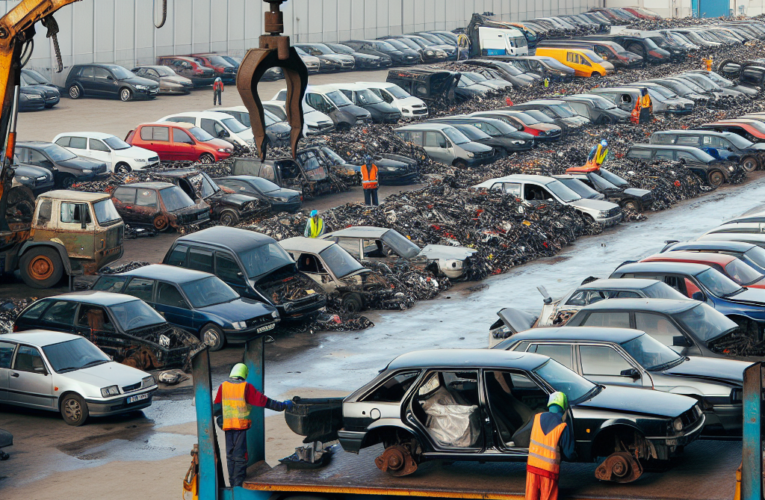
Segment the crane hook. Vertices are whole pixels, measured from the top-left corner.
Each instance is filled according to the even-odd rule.
[[[167,0],[162,0],[162,17],[159,25],[156,21],[156,0],[153,0],[153,22],[156,29],[162,28],[165,24],[167,19]]]

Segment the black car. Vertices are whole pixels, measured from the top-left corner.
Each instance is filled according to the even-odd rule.
[[[648,163],[655,161],[674,161],[683,162],[687,168],[711,186],[715,188],[728,181],[738,168],[734,163],[717,159],[700,149],[695,147],[648,144],[635,144],[628,149],[625,158]]]
[[[560,99],[568,102],[570,107],[579,115],[589,119],[592,123],[603,125],[603,124],[626,123],[630,118],[630,113],[620,109],[615,105],[604,98],[599,96],[589,96],[585,94],[565,96]]]
[[[46,92],[42,89],[40,89],[30,86],[21,86],[19,98],[19,111],[39,111],[46,108],[45,97]]]
[[[78,156],[66,149],[56,144],[40,141],[24,141],[16,144],[15,150],[20,163],[41,167],[52,173],[56,187],[66,189],[78,182],[86,182],[107,179],[110,175],[104,162]]]
[[[255,197],[271,205],[271,213],[288,212],[294,212],[298,210],[302,207],[302,196],[300,192],[295,190],[282,188],[270,181],[259,177],[243,175],[241,176],[230,176],[216,179],[216,183],[220,186],[233,190],[237,193]]]
[[[391,58],[392,64],[397,66],[419,64],[421,60],[419,53],[405,46],[406,48],[395,47],[393,44],[380,40],[349,40],[341,43],[360,53],[382,57],[386,56]]]
[[[45,108],[51,108],[60,102],[60,94],[59,89],[34,70],[22,69],[21,76],[22,89],[26,87],[42,91],[42,94],[45,101]]]
[[[55,188],[55,185],[53,172],[45,168],[32,165],[14,163],[12,167],[14,171],[14,179],[24,186],[30,189],[34,195],[49,191]]]
[[[453,102],[456,98],[456,88],[461,77],[460,73],[449,71],[442,71],[430,69],[418,69],[396,70],[389,70],[386,80],[386,82],[395,84],[411,95],[427,102],[440,101]]]
[[[585,40],[598,40],[611,41],[615,42],[623,47],[628,51],[632,52],[642,57],[645,63],[662,63],[669,62],[671,58],[671,53],[659,47],[651,39],[638,36],[620,35],[591,35],[583,38]]]
[[[177,185],[193,200],[203,199],[210,207],[212,220],[216,220],[225,226],[234,226],[242,219],[250,218],[260,213],[264,208],[255,197],[234,193],[229,193],[221,189],[207,173],[191,169],[173,169],[169,170],[154,171],[157,177]]]
[[[354,49],[346,45],[333,43],[325,43],[325,45],[338,54],[349,55],[355,59],[355,69],[374,69],[382,67],[389,67],[393,64],[391,56],[381,53],[378,55],[374,55],[355,51]]]
[[[654,83],[666,88],[667,88],[674,93],[683,98],[689,99],[702,104],[708,102],[713,99],[709,96],[696,91],[683,82],[668,78],[661,78],[657,79],[647,80],[648,83]]]
[[[419,171],[417,162],[411,158],[393,153],[373,154],[373,162],[378,168],[378,179],[380,185],[400,185],[412,183],[419,178]],[[315,145],[302,149],[299,153],[299,157],[309,151],[314,152],[321,165],[337,172],[338,167],[356,172],[360,184],[361,172],[361,167],[348,162],[326,145]]]
[[[446,44],[438,38],[434,41],[430,40],[418,34],[408,34],[404,35],[401,35],[401,38],[408,38],[416,43],[426,51],[426,55],[428,50],[440,51],[446,54],[447,59],[453,61],[457,60],[457,46],[452,44]]]
[[[370,113],[373,123],[384,123],[395,124],[401,119],[402,115],[400,110],[396,107],[386,102],[376,94],[362,85],[356,84],[338,84],[334,86],[348,98],[353,104],[366,110]]]
[[[732,132],[717,132],[709,130],[670,130],[654,132],[650,138],[650,144],[682,145],[700,148],[713,156],[726,160],[738,162],[748,173],[763,167],[763,157],[765,153],[765,143],[754,143]]]
[[[123,101],[128,101],[139,98],[154,99],[159,91],[159,84],[155,81],[139,77],[122,66],[107,64],[86,64],[84,65],[74,65],[66,79],[65,88],[70,98],[77,99],[84,97],[116,97]]]
[[[283,321],[308,319],[316,316],[321,308],[326,305],[326,293],[311,278],[298,271],[296,264],[292,259],[273,238],[253,231],[217,226],[178,238],[166,254],[162,263],[214,274],[244,297],[258,300],[276,307]]]
[[[453,126],[463,133],[473,142],[478,142],[494,148],[500,157],[506,156],[510,153],[532,149],[534,143],[534,136],[527,133],[518,131],[512,133],[512,136],[493,136],[486,131],[486,128],[493,125],[493,120],[473,117],[448,117],[430,120],[428,121],[439,123],[447,123]]]
[[[353,70],[355,66],[355,58],[351,55],[342,54],[336,53],[326,45],[321,43],[300,43],[292,45],[311,56],[318,58],[320,62],[320,72],[339,71],[346,71]]]
[[[597,171],[585,172],[577,172],[572,169],[566,170],[568,174],[581,181],[594,190],[604,195],[606,200],[620,205],[623,209],[638,212],[644,211],[651,207],[653,200],[653,196],[652,191],[633,187],[624,179],[602,168]]]
[[[423,48],[414,41],[406,37],[400,35],[395,37],[391,36],[382,38],[379,40],[387,42],[400,50],[407,49],[416,52],[420,60],[419,62],[425,63],[444,62],[447,58],[447,54],[439,49],[432,48],[427,50]]]

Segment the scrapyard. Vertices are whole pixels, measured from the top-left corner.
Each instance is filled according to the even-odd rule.
[[[110,498],[166,498],[179,492],[190,499],[418,497],[515,498],[763,499],[762,387],[765,356],[765,14],[760,7],[676,3],[644,7],[535,6],[531,0],[482,2],[466,7],[452,2],[266,1],[133,4],[63,0],[29,0],[10,7],[0,22],[3,154],[0,175],[0,479],[2,499],[89,496],[96,477],[110,477]]]

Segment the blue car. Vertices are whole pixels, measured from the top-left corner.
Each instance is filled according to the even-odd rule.
[[[202,272],[164,265],[150,265],[127,272],[113,275],[103,275],[94,283],[93,290],[127,294],[141,299],[155,309],[171,324],[195,333],[214,351],[220,350],[227,342],[238,343],[248,341],[274,329],[280,320],[278,312],[274,306],[250,299],[240,297],[238,293],[214,275]]]
[[[701,264],[669,262],[638,262],[623,264],[612,273],[610,278],[643,278],[663,281],[686,296],[706,303],[738,324],[742,331],[756,341],[763,340],[763,327],[765,327],[765,290],[742,287],[715,269]]]
[[[667,241],[667,245],[662,249],[661,253],[676,251],[685,251],[715,253],[730,255],[738,258],[762,274],[765,274],[765,249],[757,245],[738,241],[695,241],[685,242]]]
[[[731,132],[717,132],[710,130],[669,130],[654,132],[650,138],[650,144],[660,144],[690,146],[699,148],[716,159],[734,162],[740,164],[747,173],[763,167],[763,161],[762,157],[765,152],[765,143],[754,143],[739,135]]]

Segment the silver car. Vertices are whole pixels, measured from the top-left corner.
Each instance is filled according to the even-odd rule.
[[[59,412],[67,424],[77,426],[83,425],[89,416],[105,416],[140,410],[151,405],[153,393],[158,389],[154,376],[140,370],[113,361],[97,347],[81,336],[44,330],[31,330],[0,336],[0,403]]]

